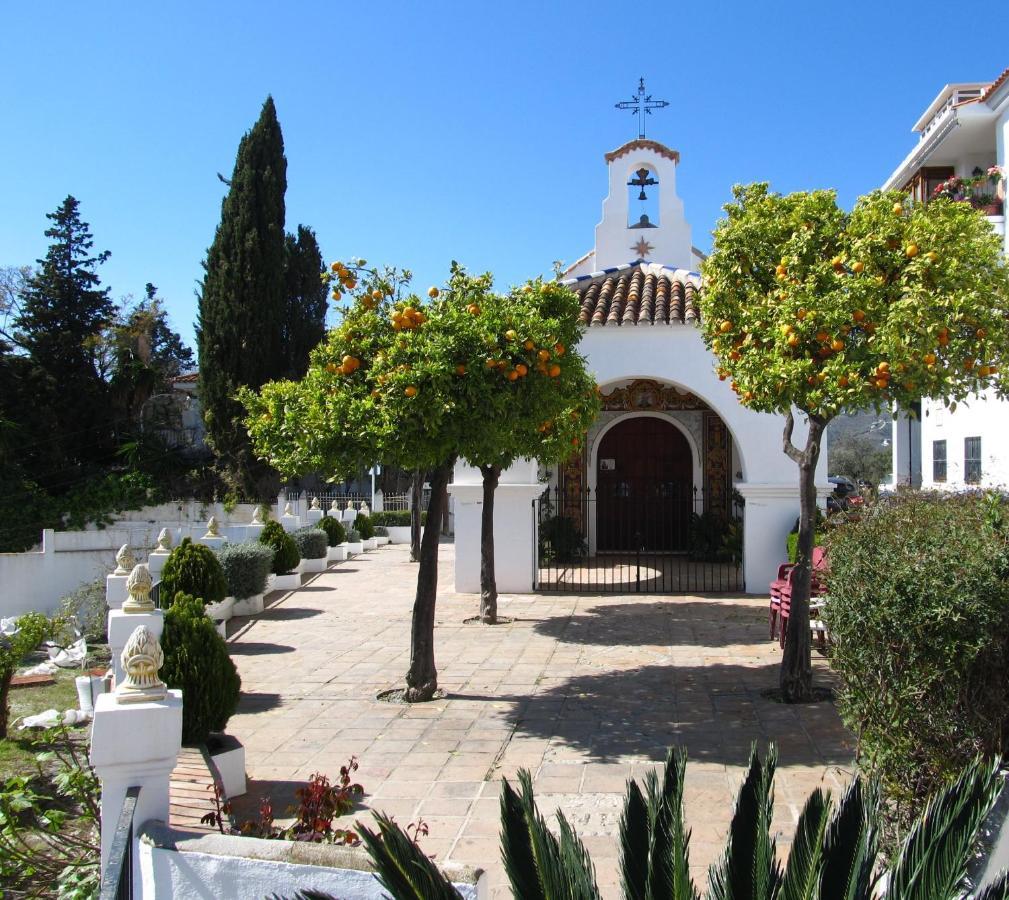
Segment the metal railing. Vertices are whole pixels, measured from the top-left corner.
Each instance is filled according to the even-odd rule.
[[[134,818],[138,799],[141,789],[138,785],[127,789],[111,845],[108,863],[102,875],[99,900],[133,900],[133,864]]]

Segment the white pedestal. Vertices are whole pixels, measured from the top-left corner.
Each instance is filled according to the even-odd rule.
[[[279,520],[285,531],[290,532],[295,530],[301,526],[301,519],[299,516],[289,515],[282,515]]]
[[[221,741],[221,747],[211,750],[211,755],[220,776],[222,789],[225,797],[230,800],[246,793],[246,782],[245,751],[244,747],[237,739],[230,735],[220,735],[217,739]]]
[[[170,551],[154,550],[148,555],[147,565],[154,582],[159,581],[161,573],[170,554]]]
[[[106,576],[106,601],[110,610],[121,608],[128,596],[127,587],[128,574],[124,575],[110,574]]]
[[[205,605],[205,611],[208,617],[217,622],[227,622],[234,614],[233,610],[236,602],[234,597],[226,597],[221,602]]]
[[[378,546],[377,538],[370,538],[363,541],[363,550],[368,551],[376,550]]]
[[[333,547],[329,547],[327,557],[329,562],[334,562],[345,561],[347,558],[347,554],[346,543]]]
[[[391,539],[388,535],[379,535],[374,538],[378,547],[384,546],[389,544]]]
[[[264,594],[257,594],[250,597],[241,599],[235,598],[232,610],[232,616],[246,616],[257,615],[263,612],[264,604]]]
[[[251,523],[245,526],[246,534],[245,541],[258,541],[265,527],[265,524],[253,524]]]
[[[357,542],[347,542],[346,545],[348,556],[357,555],[364,552],[363,542],[359,541]]]
[[[288,591],[298,589],[301,585],[301,578],[300,573],[296,572],[286,574],[276,575],[273,587],[273,591]]]
[[[118,704],[114,693],[97,696],[91,737],[90,762],[101,782],[101,863],[103,871],[108,861],[113,837],[127,789],[131,787],[141,787],[134,818],[134,836],[150,820],[169,821],[169,784],[181,744],[182,720],[182,696],[180,690],[170,690],[164,700],[140,703]],[[134,896],[140,896],[139,867],[134,867]]]
[[[321,558],[313,559],[302,559],[302,572],[312,574],[322,572],[327,568],[327,559],[324,557]]]
[[[164,623],[164,612],[158,609],[148,613],[125,613],[120,609],[110,610],[108,617],[108,641],[116,684],[121,683],[125,674],[121,666],[120,656],[127,642],[137,627],[144,626],[160,641]]]
[[[500,484],[495,493],[494,515],[495,539],[495,565],[498,590],[503,593],[527,593],[532,591],[535,535],[531,502],[543,493],[543,485],[539,483],[523,484]],[[483,484],[450,484],[447,488],[454,499],[456,559],[455,564],[455,591],[462,593],[478,593],[480,589],[480,549]]]
[[[215,550],[219,549],[227,542],[227,538],[223,536],[217,537],[202,536],[198,542]]]
[[[313,509],[309,508],[306,513],[307,523],[312,525],[316,525],[320,522],[324,515],[324,511],[320,509]]]
[[[411,540],[411,530],[410,526],[387,526],[390,542],[393,544],[409,544]],[[421,529],[421,538],[423,535],[423,526]]]

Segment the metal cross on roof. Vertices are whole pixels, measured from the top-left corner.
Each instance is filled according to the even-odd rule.
[[[614,107],[620,109],[628,109],[639,116],[639,139],[645,139],[645,115],[650,115],[653,109],[663,108],[669,105],[669,101],[659,100],[653,100],[651,96],[645,93],[644,77],[639,79],[639,86],[633,100],[617,102]]]

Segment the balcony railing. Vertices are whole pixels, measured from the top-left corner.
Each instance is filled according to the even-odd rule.
[[[111,845],[108,863],[102,875],[99,900],[133,900],[133,864],[134,818],[138,799],[141,789],[138,785],[127,789],[123,804]]]

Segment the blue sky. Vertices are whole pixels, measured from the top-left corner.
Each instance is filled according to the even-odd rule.
[[[178,330],[191,342],[200,265],[215,230],[224,188],[215,173],[230,174],[239,138],[253,123],[268,92],[275,98],[285,138],[288,165],[287,226],[314,226],[327,259],[355,256],[414,269],[419,289],[444,279],[451,259],[494,272],[502,286],[550,271],[553,259],[573,260],[590,248],[607,182],[603,153],[636,136],[636,120],[612,106],[632,94],[642,74],[651,92],[672,104],[649,120],[649,135],[681,151],[678,185],[697,246],[710,247],[710,232],[733,183],[768,179],[778,191],[836,186],[845,205],[883,180],[912,146],[911,124],[945,82],[993,79],[1009,62],[1003,43],[988,37],[984,21],[957,23],[947,3],[652,3],[633,7],[610,3],[340,3],[183,2],[153,3],[7,3],[0,19],[0,101],[4,122],[0,191],[0,266],[31,263],[45,252],[45,216],[70,192],[79,199],[99,248],[113,252],[100,274],[117,299],[157,283]]]

